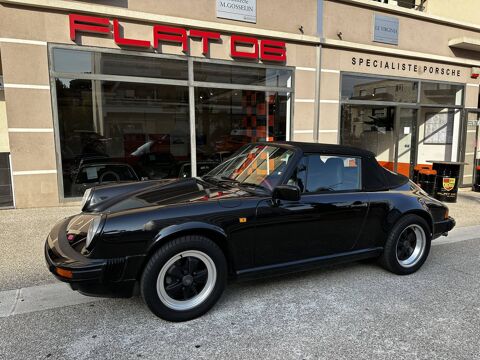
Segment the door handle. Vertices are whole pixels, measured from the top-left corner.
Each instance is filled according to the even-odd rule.
[[[351,208],[364,208],[368,206],[368,204],[366,202],[356,201],[351,205]]]

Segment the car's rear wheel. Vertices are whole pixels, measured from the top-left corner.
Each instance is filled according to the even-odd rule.
[[[426,221],[422,218],[414,214],[410,214],[403,217],[395,224],[390,233],[386,242],[383,254],[380,259],[380,263],[388,270],[399,275],[407,275],[415,272],[422,266],[429,254],[431,243],[430,229]]]
[[[225,287],[227,275],[227,267],[225,258],[220,248],[213,241],[203,236],[191,235],[175,239],[162,246],[149,260],[142,275],[141,282],[141,291],[143,299],[152,312],[163,319],[170,321],[186,321],[200,316],[209,310],[219,299]]]

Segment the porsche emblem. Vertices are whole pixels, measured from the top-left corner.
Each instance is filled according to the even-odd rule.
[[[443,178],[443,188],[447,191],[452,191],[455,186],[456,179],[454,178]]]

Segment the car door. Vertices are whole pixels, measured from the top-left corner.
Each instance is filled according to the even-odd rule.
[[[276,204],[268,200],[260,201],[257,208],[257,219],[255,257],[255,266],[263,266],[337,254],[350,251],[354,248],[362,230],[368,211],[368,195],[361,191],[361,159],[349,156],[309,154],[302,159],[289,183],[298,185],[302,191],[301,199],[297,201],[281,201]]]

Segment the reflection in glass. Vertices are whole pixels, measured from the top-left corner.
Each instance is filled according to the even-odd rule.
[[[394,171],[395,157],[395,135],[394,131],[395,111],[394,107],[344,105],[342,105],[342,112],[341,135],[341,144],[353,146],[372,151],[381,165]]]
[[[286,93],[268,92],[245,90],[236,90],[205,88],[195,88],[195,94],[197,159],[200,165],[202,162],[215,161],[220,162],[246,144],[258,141],[277,141],[286,139],[287,116],[289,116],[289,109],[290,95]]]
[[[420,103],[428,105],[437,105],[450,106],[454,105],[458,106],[462,105],[463,97],[463,85],[457,84],[440,83],[428,82],[422,82],[421,89],[421,94]]]
[[[285,173],[288,163],[293,156],[293,151],[284,149],[277,146],[265,145],[250,145],[243,148],[226,161],[210,172],[205,179],[216,179],[219,181],[226,181],[230,180],[235,183],[272,190],[278,185]]]
[[[159,78],[181,80],[188,80],[188,66],[187,61],[185,61],[146,56],[136,56],[111,53],[96,53],[95,56],[100,58],[99,63],[101,64],[100,73],[104,74],[142,77]]]
[[[384,101],[393,102],[416,103],[418,95],[418,82],[393,79],[389,79],[349,75],[344,75],[342,79],[342,100]]]
[[[58,48],[53,49],[54,64],[54,68],[57,72],[80,73],[98,74],[128,76],[171,79],[180,80],[188,80],[188,66],[187,61],[148,56],[139,56],[113,53],[95,52]]]
[[[93,64],[93,55],[90,51],[76,50],[67,49],[59,48],[53,49],[53,54],[54,70],[58,72],[77,73],[81,73],[92,74],[94,65]]]
[[[194,64],[194,81],[225,83],[262,86],[281,87],[290,87],[290,80],[292,75],[292,71],[287,69],[268,68],[225,65],[212,63],[199,62]]]
[[[86,188],[99,184],[145,178],[156,179],[178,177],[181,166],[190,162],[190,146],[188,96],[188,87],[104,81],[56,79],[61,151],[65,197],[80,196]]]
[[[462,167],[464,168],[462,185],[480,184],[480,139],[478,134],[478,130],[480,123],[480,113],[474,112],[466,112],[466,125],[467,127],[465,135],[465,143],[464,162],[468,163]],[[476,190],[480,190],[477,185]]]

